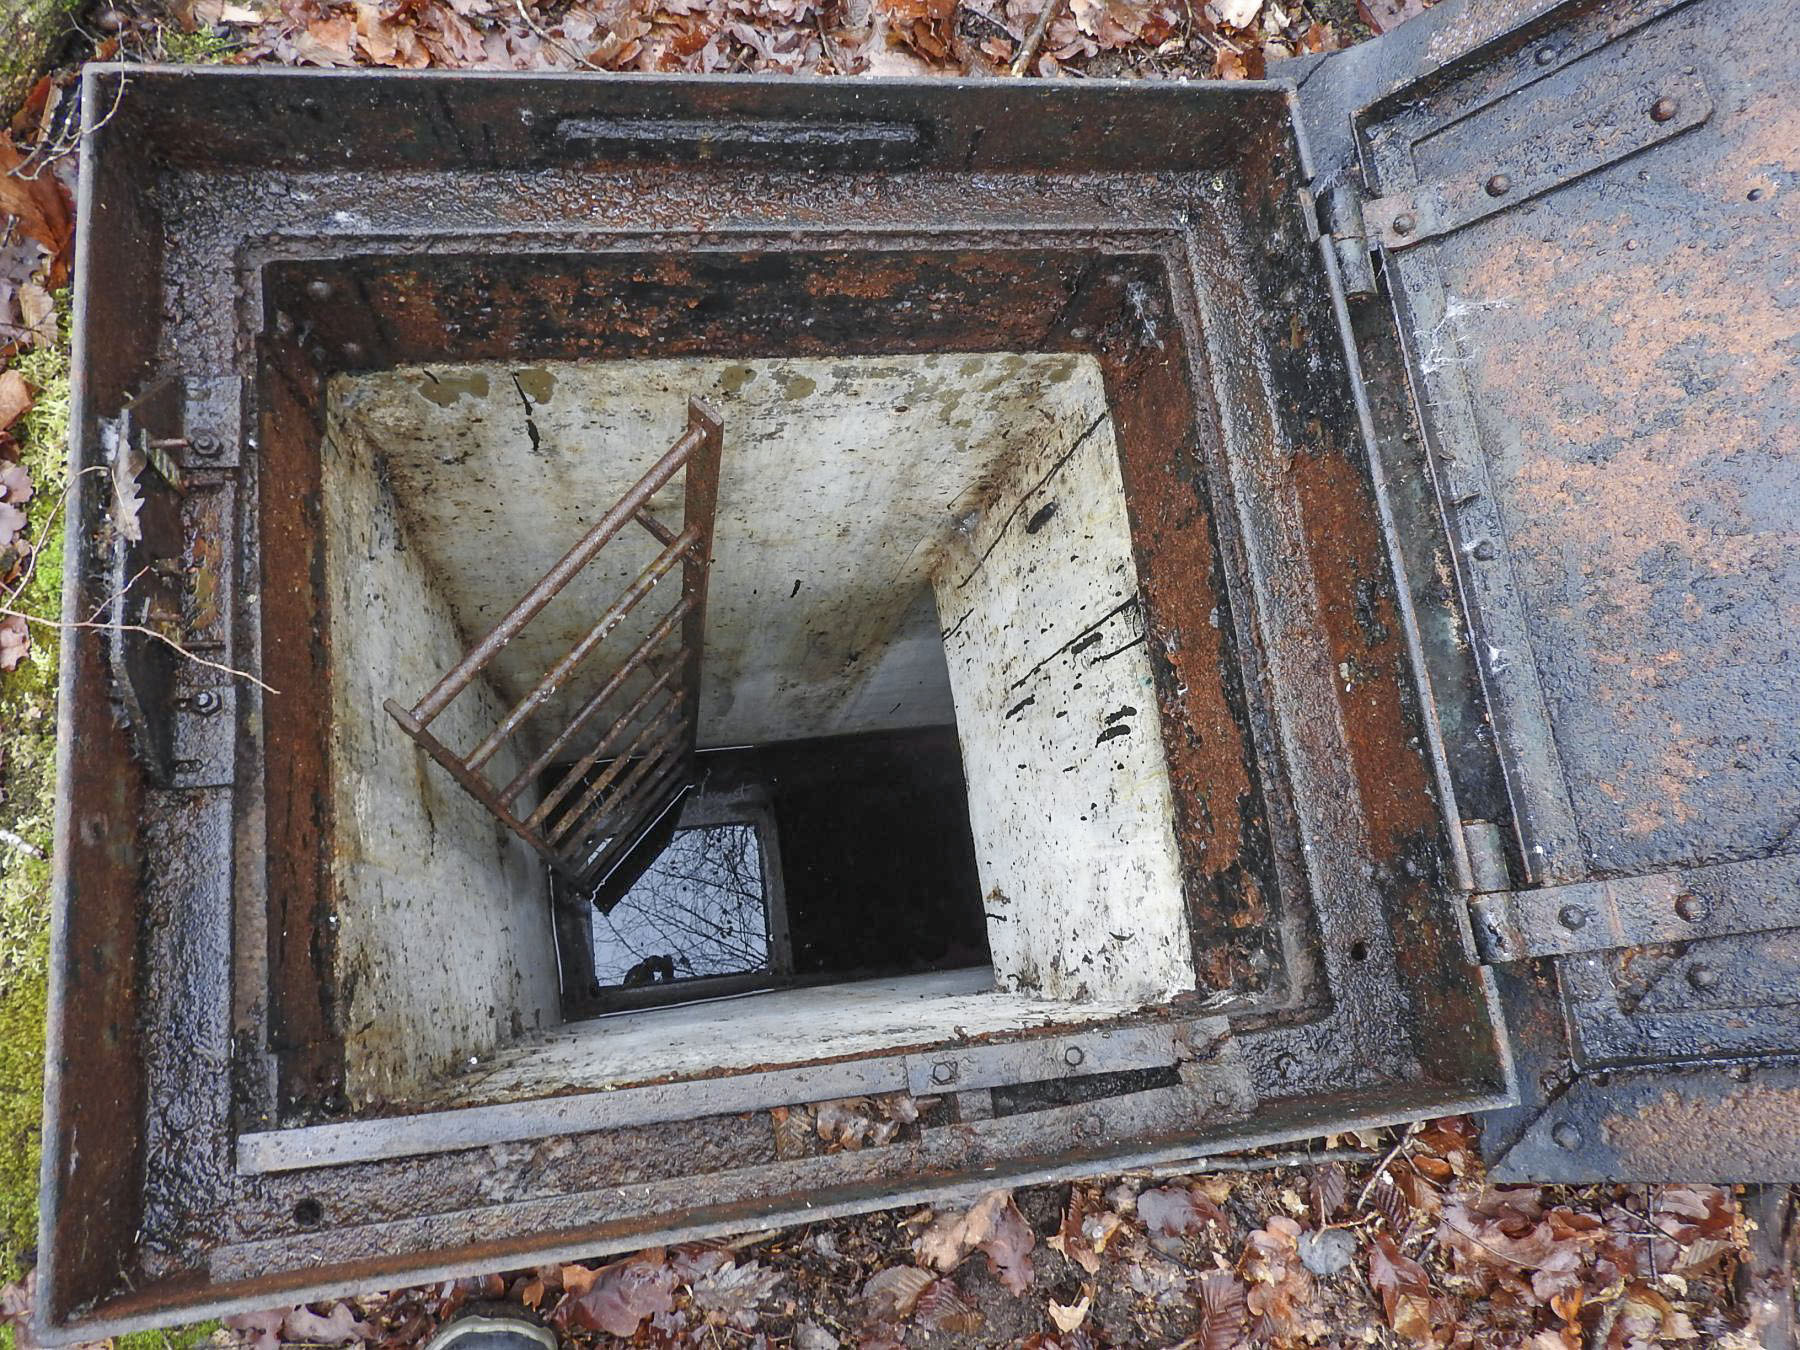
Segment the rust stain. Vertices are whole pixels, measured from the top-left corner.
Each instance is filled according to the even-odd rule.
[[[1753,1084],[1714,1096],[1687,1095],[1668,1089],[1630,1113],[1605,1116],[1600,1126],[1607,1145],[1632,1158],[1705,1159],[1702,1168],[1718,1165],[1714,1149],[1729,1148],[1731,1141],[1751,1141],[1760,1138],[1783,1142],[1800,1137],[1800,1087],[1778,1088]]]

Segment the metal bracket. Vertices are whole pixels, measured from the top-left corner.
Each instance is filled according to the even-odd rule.
[[[1325,193],[1320,203],[1323,232],[1329,237],[1338,260],[1344,291],[1349,298],[1360,299],[1376,294],[1377,285],[1363,211],[1364,193],[1352,183],[1340,182]]]
[[[1473,928],[1484,960],[1493,963],[1800,927],[1800,855],[1788,855],[1622,878],[1594,880],[1533,889],[1476,894],[1471,901]]]
[[[169,781],[171,787],[179,789],[226,787],[233,785],[235,774],[236,692],[230,684],[191,689],[176,696]]]
[[[242,424],[243,380],[236,376],[222,377],[189,377],[184,381],[183,436],[186,442],[181,457],[184,465],[193,471],[234,470],[239,466],[244,437]]]
[[[110,558],[101,610],[107,616],[106,647],[116,699],[139,757],[157,784],[174,788],[222,786],[232,781],[235,746],[235,690],[228,685],[202,690],[187,688],[188,662],[153,633],[171,634],[182,650],[229,663],[235,527],[235,467],[238,462],[240,379],[188,379],[170,375],[152,382],[102,428],[113,470],[107,532]],[[129,499],[130,534],[121,512]]]
[[[1413,152],[1423,171],[1438,173],[1409,191],[1371,200],[1362,208],[1367,228],[1384,250],[1399,251],[1441,236],[1531,200],[1706,122],[1712,111],[1712,99],[1696,70],[1634,69],[1610,49],[1572,63],[1418,142]]]
[[[1127,1071],[1175,1067],[1179,1058],[1174,1029],[1168,1025],[1097,1030],[1060,1037],[1043,1037],[990,1044],[948,1047],[940,1051],[906,1056],[908,1089],[914,1096]]]

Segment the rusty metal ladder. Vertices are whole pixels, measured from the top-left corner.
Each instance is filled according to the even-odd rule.
[[[702,648],[722,445],[722,419],[707,403],[690,398],[687,429],[675,443],[529,591],[470,652],[410,709],[389,698],[384,706],[400,727],[512,832],[525,841],[567,880],[593,893],[628,859],[645,867],[660,850],[641,847],[692,781],[697,737]],[[491,661],[633,520],[661,544],[662,549],[574,645],[466,756],[433,736],[430,727]],[[682,570],[682,595],[537,755],[503,787],[497,787],[482,770],[679,562]],[[522,817],[513,809],[530,786],[591,727],[639,670],[655,673],[647,685]],[[647,509],[653,495],[685,468],[682,529],[673,531]]]

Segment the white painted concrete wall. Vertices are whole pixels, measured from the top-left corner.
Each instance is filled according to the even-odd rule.
[[[336,974],[346,1041],[346,1092],[356,1106],[414,1095],[435,1077],[513,1038],[560,1022],[558,979],[544,872],[531,851],[502,828],[399,730],[381,707],[390,694],[410,703],[462,656],[463,639],[416,542],[404,536],[366,436],[336,413],[336,389],[322,452],[332,668]],[[493,691],[479,682],[434,724],[452,743],[468,748],[500,713]],[[495,773],[509,777],[518,764],[504,753]]]
[[[1032,440],[1002,476],[989,502],[939,566],[934,585],[945,639],[994,968],[1001,988],[1059,999],[1158,1002],[1196,987],[1169,780],[1143,627],[1116,443],[1094,370],[1089,419],[1072,433],[1062,425]]]

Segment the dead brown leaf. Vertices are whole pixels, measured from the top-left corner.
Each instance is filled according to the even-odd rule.
[[[1075,1303],[1064,1305],[1052,1299],[1048,1304],[1047,1310],[1052,1322],[1060,1332],[1066,1334],[1076,1332],[1085,1321],[1092,1306],[1093,1292],[1091,1287],[1084,1290],[1082,1295]]]
[[[950,1278],[941,1278],[931,1282],[919,1295],[916,1308],[916,1321],[927,1330],[951,1334],[972,1335],[980,1331],[984,1322],[980,1314],[967,1302],[958,1286]]]
[[[953,38],[952,27],[957,8],[957,0],[875,0],[885,19],[890,40],[913,50],[930,59],[941,60],[949,54]]]
[[[28,384],[17,371],[10,369],[0,373],[0,431],[8,430],[26,412],[33,406],[33,394]]]
[[[18,615],[8,615],[0,619],[0,671],[10,671],[16,668],[28,653],[30,642],[29,627],[25,619]]]
[[[866,1281],[861,1291],[861,1298],[879,1318],[905,1318],[911,1314],[921,1294],[935,1282],[937,1277],[927,1270],[908,1265],[888,1268],[877,1272]]]
[[[1312,1208],[1321,1226],[1331,1220],[1341,1208],[1348,1197],[1349,1185],[1344,1169],[1337,1163],[1330,1163],[1313,1170],[1309,1178],[1309,1195]]]
[[[1248,1330],[1249,1316],[1244,1287],[1233,1273],[1224,1270],[1210,1272],[1199,1279],[1200,1321],[1190,1342],[1194,1350],[1233,1350],[1242,1343]]]
[[[1435,1340],[1430,1312],[1430,1284],[1424,1268],[1416,1261],[1404,1254],[1391,1236],[1379,1232],[1374,1238],[1368,1257],[1370,1284],[1381,1298],[1389,1325],[1400,1335],[1418,1344],[1433,1344]]]
[[[1251,1313],[1266,1320],[1275,1336],[1306,1336],[1315,1332],[1322,1335],[1325,1329],[1313,1309],[1315,1282],[1301,1261],[1298,1249],[1299,1225],[1286,1215],[1275,1215],[1267,1220],[1265,1227],[1249,1233],[1239,1271],[1250,1285],[1245,1299]]]
[[[589,1272],[578,1266],[563,1267],[565,1294],[550,1315],[551,1324],[560,1330],[603,1331],[622,1338],[632,1337],[645,1319],[673,1310],[678,1277],[659,1249],[652,1249]],[[589,1275],[585,1288],[577,1291],[576,1286]],[[571,1272],[579,1272],[571,1282]]]
[[[1198,1232],[1209,1223],[1217,1223],[1224,1239],[1229,1240],[1232,1232],[1229,1220],[1225,1213],[1197,1187],[1172,1187],[1145,1190],[1137,1199],[1138,1214],[1153,1235],[1169,1237],[1188,1236]]]
[[[13,144],[10,133],[0,133],[0,214],[16,217],[20,232],[37,242],[48,255],[43,282],[50,291],[59,288],[67,280],[73,240],[72,213],[59,179],[43,165],[30,165]]]
[[[1407,20],[1425,12],[1428,7],[1427,0],[1358,0],[1357,7],[1358,14],[1364,23],[1377,34],[1386,33]]]
[[[921,1258],[941,1271],[949,1272],[971,1252],[978,1249],[986,1255],[995,1274],[1011,1292],[1022,1295],[1034,1276],[1029,1256],[1037,1240],[1007,1191],[988,1192],[964,1215],[940,1215],[914,1244]]]

